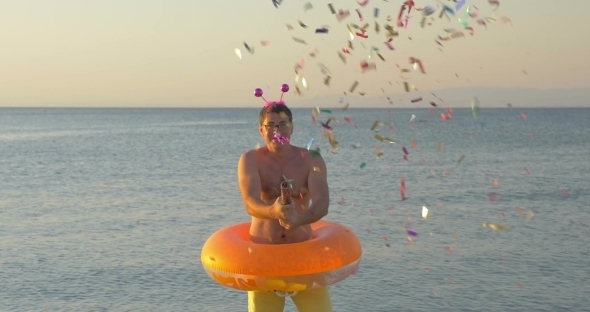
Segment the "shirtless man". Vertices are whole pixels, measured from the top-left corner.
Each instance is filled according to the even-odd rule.
[[[289,108],[282,103],[271,103],[260,111],[259,131],[266,144],[265,147],[249,151],[241,155],[238,165],[238,174],[239,186],[247,213],[252,216],[250,235],[252,242],[263,244],[284,244],[302,242],[311,238],[311,224],[319,220],[328,213],[329,199],[326,166],[322,156],[314,156],[306,149],[294,146],[287,142],[276,139],[275,134],[290,139],[293,132],[292,114]],[[332,308],[329,293],[326,286],[300,292],[291,298],[300,312],[331,312]],[[272,292],[248,292],[249,312],[283,312],[285,299]],[[292,181],[292,204],[282,205],[280,199],[280,183],[286,179]]]

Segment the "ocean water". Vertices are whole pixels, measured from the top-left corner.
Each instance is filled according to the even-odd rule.
[[[315,138],[314,148],[319,146],[327,164],[331,194],[330,212],[326,219],[346,225],[358,235],[364,248],[360,272],[330,288],[335,311],[589,311],[590,303],[590,122],[590,109],[571,108],[535,109],[481,109],[476,120],[469,109],[454,109],[452,121],[442,122],[439,110],[432,116],[424,109],[332,109],[338,123],[331,122],[341,149],[333,152],[319,125],[311,123],[311,109],[295,109],[294,145],[306,146],[311,137]],[[246,293],[216,285],[205,273],[200,262],[200,250],[208,236],[224,226],[249,220],[241,203],[236,180],[236,166],[240,154],[262,142],[257,131],[257,109],[4,109],[0,110],[0,311],[246,311]],[[370,128],[377,119],[394,127],[382,126],[379,133],[395,140],[395,144],[377,141]],[[400,201],[400,177],[405,177],[407,201]],[[504,224],[509,228],[496,231],[482,225],[486,222]],[[404,225],[419,234],[408,243]],[[420,217],[423,205],[431,209],[428,221]],[[285,311],[296,311],[289,300]],[[350,116],[358,128],[342,118]],[[405,161],[403,147],[410,153]],[[413,113],[418,118],[407,123]]]

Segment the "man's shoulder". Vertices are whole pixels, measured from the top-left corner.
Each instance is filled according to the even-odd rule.
[[[262,151],[259,147],[258,149],[253,149],[243,153],[242,155],[241,153],[240,159],[251,160],[256,159],[258,156]]]

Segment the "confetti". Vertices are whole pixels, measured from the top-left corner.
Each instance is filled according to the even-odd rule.
[[[298,20],[298,24],[303,28],[304,28],[304,29],[308,27],[307,25],[302,22],[303,21]]]
[[[461,163],[465,157],[465,155],[463,155],[459,158],[458,163]]]
[[[305,4],[304,7],[304,12],[308,11],[314,8],[313,7],[313,6],[311,2],[309,2]]]
[[[336,12],[333,6],[334,5],[330,3],[329,5],[328,3],[328,7],[331,13],[332,14],[336,14]]]
[[[242,59],[242,55],[240,50],[236,48],[235,50],[235,54],[237,55],[239,59]]]
[[[358,81],[355,81],[352,85],[349,90],[349,92],[353,93],[356,88],[358,85],[359,84]]]
[[[307,145],[307,150],[311,150],[310,149],[314,141],[314,138],[311,138]]]
[[[344,10],[339,10],[337,14],[336,13],[336,18],[339,23],[350,16],[350,12],[348,10],[342,11]]]
[[[480,109],[479,104],[479,99],[476,97],[474,97],[471,103],[472,113],[475,119],[476,117],[476,120],[479,113]]]
[[[369,0],[366,0],[362,2],[360,2],[357,0],[357,4],[358,4],[362,7],[366,6],[368,4]]]
[[[246,42],[243,42],[243,44],[246,49],[250,54],[254,54],[255,51],[254,48],[250,47]]]
[[[366,167],[366,163],[364,162],[363,161],[360,165],[360,169],[362,169]]]
[[[425,206],[423,206],[422,209],[422,217],[427,220],[429,216],[429,209]]]
[[[444,146],[444,142],[440,141],[438,144],[438,152],[441,153],[443,152]]]
[[[320,168],[316,166],[314,166],[313,169],[314,172],[320,172]]]
[[[422,97],[417,98],[411,99],[411,103],[414,103],[422,101]]]
[[[400,182],[400,189],[402,201],[405,201],[406,199],[406,190],[405,181],[404,177],[401,177]]]
[[[406,230],[406,233],[411,236],[417,237],[418,235],[419,234],[415,232],[410,230]]]
[[[493,202],[497,201],[497,193],[493,192],[493,193],[488,194],[489,200]]]
[[[295,42],[307,45],[306,41],[303,41],[305,40],[299,38],[293,37],[293,39]]]

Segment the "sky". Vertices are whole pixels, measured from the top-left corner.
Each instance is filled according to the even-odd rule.
[[[400,34],[391,43],[395,50],[388,50],[383,27],[386,23],[395,26],[395,19],[403,1],[370,0],[363,8],[354,0],[311,1],[285,0],[276,9],[270,0],[228,1],[178,0],[113,0],[91,1],[63,0],[4,1],[0,9],[0,106],[21,107],[258,107],[262,100],[253,97],[253,89],[262,87],[268,101],[280,97],[280,84],[287,83],[292,87],[284,99],[304,102],[327,96],[344,96],[354,81],[360,82],[354,93],[346,96],[352,100],[366,93],[366,99],[384,94],[404,94],[403,78],[421,92],[471,87],[555,89],[572,88],[590,88],[590,34],[586,31],[590,0],[557,1],[553,0],[501,0],[497,11],[485,0],[467,0],[465,5],[451,20],[438,18],[441,4],[456,5],[453,1],[415,0],[416,7],[439,6],[430,24],[420,28],[422,12],[411,10],[408,28],[397,29]],[[336,53],[348,45],[349,36],[346,25],[352,23],[362,26],[367,21],[370,25],[367,39],[357,37],[352,40],[354,48],[344,64]],[[497,22],[489,22],[486,28],[464,14],[468,6],[477,6],[481,17],[495,17]],[[451,28],[465,32],[465,37],[441,42],[444,47],[439,47],[434,40],[439,36],[450,36],[444,31]],[[328,2],[338,9],[350,10],[350,17],[339,23],[328,8]],[[302,59],[306,62],[300,74],[308,83],[308,90],[295,81],[295,65]],[[318,63],[324,64],[331,72],[331,86],[326,86]],[[410,57],[421,59],[427,73],[415,71],[409,61]],[[377,69],[361,73],[359,64],[363,60],[375,63]],[[476,30],[472,37],[457,19],[462,17]],[[372,46],[377,47],[385,62],[375,56],[368,58]],[[329,26],[329,34],[315,34],[315,28]],[[253,55],[245,50],[244,41],[254,48]],[[355,10],[359,8],[365,20],[360,22]],[[511,20],[513,24],[499,22],[504,15]],[[374,30],[375,21],[382,27],[378,35]],[[298,19],[309,26],[306,30],[298,25]],[[313,9],[305,11],[304,5],[312,2]],[[307,44],[297,43],[292,37],[304,39]],[[380,8],[379,17],[373,17],[374,8]],[[293,94],[298,84],[303,94]],[[241,59],[233,52],[237,48],[241,50]],[[410,69],[401,77],[400,69]],[[393,21],[387,22],[387,15],[393,16]],[[285,24],[291,24],[295,29],[289,30]],[[263,39],[270,43],[262,47]],[[317,50],[315,58],[309,55]]]

